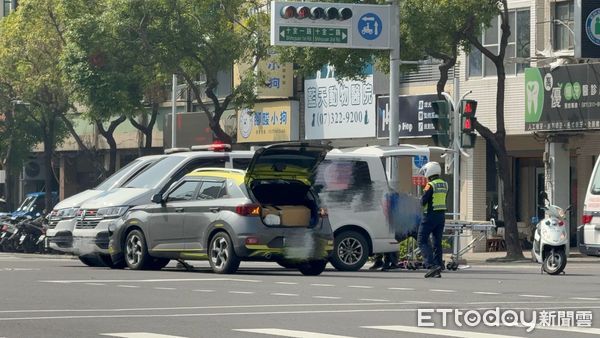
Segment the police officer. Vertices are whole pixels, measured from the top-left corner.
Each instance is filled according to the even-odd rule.
[[[440,164],[436,162],[429,162],[421,168],[421,174],[428,178],[429,181],[425,187],[421,202],[423,209],[424,216],[419,228],[417,241],[423,257],[425,266],[430,270],[425,274],[425,278],[440,278],[442,267],[442,236],[445,223],[446,199],[448,191],[448,184],[440,178],[441,172]],[[429,239],[431,234],[433,242],[433,252]]]

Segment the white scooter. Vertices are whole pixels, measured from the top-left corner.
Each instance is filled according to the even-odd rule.
[[[545,218],[538,222],[536,227],[532,252],[532,256],[536,262],[541,263],[543,271],[551,275],[561,274],[566,266],[569,246],[569,225],[566,219],[566,216],[571,206],[564,210],[558,206],[550,204],[546,193],[542,192],[541,197],[549,203],[542,207],[545,211]]]

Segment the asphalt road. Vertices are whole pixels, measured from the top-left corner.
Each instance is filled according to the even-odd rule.
[[[600,264],[580,263],[567,265],[567,275],[551,276],[540,274],[540,266],[531,264],[480,265],[444,274],[442,279],[423,279],[423,271],[396,270],[391,272],[339,272],[329,269],[320,276],[310,277],[266,263],[242,263],[239,273],[232,275],[218,275],[211,273],[206,262],[192,262],[197,268],[193,271],[178,270],[173,262],[161,271],[136,271],[86,267],[77,260],[53,256],[47,257],[0,253],[0,337],[125,337],[129,338],[206,337],[398,337],[434,337],[438,336],[495,338],[508,337],[600,337]],[[429,309],[477,310],[480,315],[492,310],[502,317],[512,310],[519,314],[521,310],[529,322],[534,314],[539,326],[529,334],[524,327],[507,327],[517,324],[510,316],[490,327],[480,324],[471,328],[461,315],[455,323],[455,311],[448,314],[446,325],[442,322],[443,314]],[[572,316],[572,327],[546,327],[540,318],[567,321]],[[422,309],[421,323],[434,326],[418,326],[418,309]],[[576,327],[591,322],[591,328]]]

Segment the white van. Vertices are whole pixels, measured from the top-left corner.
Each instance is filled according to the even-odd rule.
[[[578,226],[577,235],[579,251],[585,255],[600,256],[600,158],[598,158],[587,189],[583,209],[582,224]]]
[[[47,242],[47,246],[51,249],[68,253],[72,253],[72,233],[76,222],[75,218],[76,212],[82,204],[86,201],[97,197],[106,191],[120,187],[127,182],[133,177],[166,155],[148,155],[136,159],[120,169],[96,187],[91,189],[86,190],[63,200],[55,205],[52,211],[48,216],[49,223],[46,234]]]
[[[315,181],[315,188],[323,205],[328,210],[330,223],[334,232],[334,249],[329,260],[335,268],[342,271],[355,271],[360,269],[372,254],[397,251],[399,247],[398,237],[403,238],[416,233],[421,211],[417,189],[413,182],[413,162],[416,157],[439,161],[446,149],[421,145],[405,145],[395,146],[372,146],[331,150],[319,167]],[[387,200],[391,196],[396,196],[395,205],[400,205],[402,217],[403,229],[399,235],[397,226],[390,223]],[[388,158],[394,159],[398,166],[398,182],[388,182],[386,171],[386,163]],[[416,213],[416,218],[408,220],[405,217]]]

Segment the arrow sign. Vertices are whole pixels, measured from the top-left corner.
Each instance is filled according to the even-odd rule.
[[[348,29],[339,27],[312,27],[290,26],[280,26],[279,31],[280,41],[293,42],[325,43],[330,44],[348,44]]]

